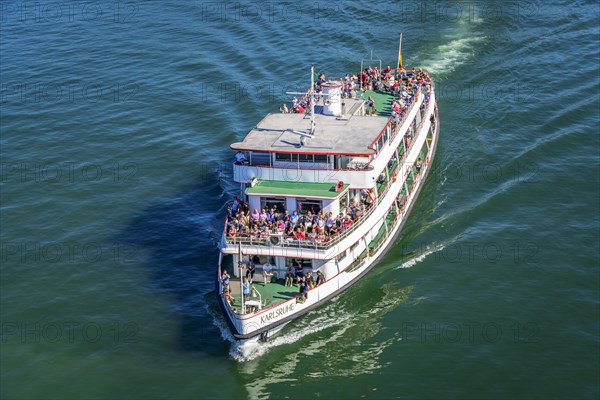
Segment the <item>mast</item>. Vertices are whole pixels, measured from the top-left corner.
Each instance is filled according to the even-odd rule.
[[[245,314],[245,306],[243,279],[243,264],[242,259],[241,242],[239,242],[238,245],[238,263],[239,273],[240,283],[241,305],[241,314]]]
[[[311,85],[310,94],[311,116],[311,122],[310,135],[312,136],[314,135],[316,123],[315,122],[315,113],[314,108],[315,98],[314,93],[315,89],[314,84],[315,86],[314,79],[314,65],[311,65]]]

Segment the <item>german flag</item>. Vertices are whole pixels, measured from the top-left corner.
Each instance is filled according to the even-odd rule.
[[[399,49],[398,54],[398,60],[397,67],[398,69],[402,68],[402,33],[400,33]]]

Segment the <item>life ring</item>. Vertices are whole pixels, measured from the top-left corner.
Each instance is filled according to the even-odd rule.
[[[396,182],[397,178],[397,174],[396,170],[393,174],[393,182]]]

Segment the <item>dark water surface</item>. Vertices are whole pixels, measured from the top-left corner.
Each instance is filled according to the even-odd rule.
[[[1,330],[1,398],[6,399],[150,398],[398,398],[503,399],[598,398],[600,369],[599,232],[600,171],[599,114],[599,6],[595,1],[359,3],[355,2],[273,2],[227,3],[174,1],[114,2],[1,2]],[[232,182],[230,142],[238,141],[266,114],[288,99],[285,91],[306,89],[310,64],[331,77],[360,69],[360,60],[372,51],[386,65],[395,63],[399,31],[404,32],[404,64],[430,69],[438,94],[442,134],[433,170],[401,238],[378,266],[359,283],[327,305],[290,325],[285,333],[244,359],[233,348],[215,311],[213,275],[224,205],[239,188]]]

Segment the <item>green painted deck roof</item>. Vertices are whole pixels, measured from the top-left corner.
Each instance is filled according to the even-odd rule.
[[[246,195],[274,195],[295,197],[318,198],[334,199],[339,197],[349,188],[350,184],[344,184],[342,188],[339,192],[335,191],[336,183],[313,183],[299,182],[277,181],[259,180],[255,186],[246,188]]]
[[[391,116],[391,106],[394,96],[386,93],[369,90],[367,90],[362,97],[366,99],[370,96],[373,98],[378,115],[385,116]]]

